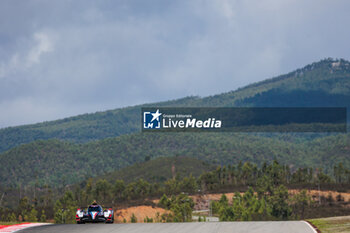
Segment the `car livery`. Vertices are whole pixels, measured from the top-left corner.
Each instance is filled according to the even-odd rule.
[[[90,205],[86,210],[79,208],[76,213],[76,221],[78,224],[82,224],[87,222],[94,223],[102,222],[107,223],[113,223],[114,221],[114,212],[112,208],[110,208],[103,210],[102,206],[98,205]]]

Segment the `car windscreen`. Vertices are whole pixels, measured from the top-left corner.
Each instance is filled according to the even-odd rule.
[[[101,211],[101,207],[99,206],[95,206],[97,207],[89,207],[88,210],[90,212],[94,211],[99,212]]]

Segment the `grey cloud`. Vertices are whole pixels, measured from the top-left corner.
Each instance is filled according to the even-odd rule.
[[[165,1],[161,0],[147,1],[57,1],[9,1],[1,1],[0,14],[0,109],[2,113],[0,119],[0,127],[50,120],[87,112],[92,112],[148,102],[164,100],[193,95],[205,96],[233,90],[244,85],[287,72],[326,57],[330,57],[350,59],[350,33],[345,29],[350,18],[347,11],[350,5],[349,1],[290,1],[269,0],[261,1],[198,0],[184,1]]]

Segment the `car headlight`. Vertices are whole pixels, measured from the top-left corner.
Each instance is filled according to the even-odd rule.
[[[80,219],[81,218],[83,217],[83,212],[79,211],[76,212],[78,213],[76,213]]]
[[[104,216],[105,218],[109,217],[110,214],[108,210],[107,212],[104,212]]]

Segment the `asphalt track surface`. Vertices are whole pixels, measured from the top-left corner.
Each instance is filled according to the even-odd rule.
[[[85,224],[81,225],[75,224],[56,224],[34,227],[18,231],[20,233],[69,233],[120,233],[316,233],[306,222],[300,221],[285,221],[275,222],[269,221],[271,222],[207,222],[185,223],[161,223],[117,224]]]

